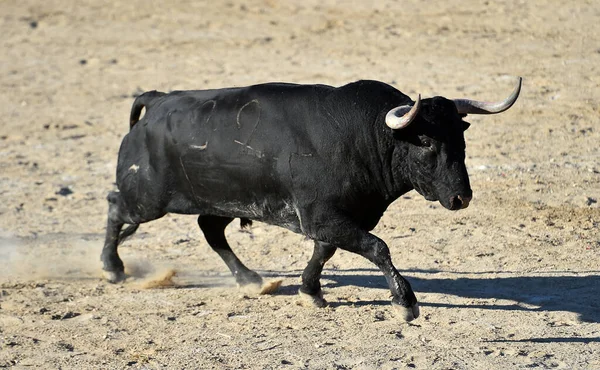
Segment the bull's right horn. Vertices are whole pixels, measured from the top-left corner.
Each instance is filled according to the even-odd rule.
[[[523,78],[519,77],[518,82],[510,96],[503,101],[494,103],[478,101],[469,99],[453,99],[459,114],[493,114],[500,113],[510,108],[516,101],[520,93]]]
[[[421,98],[420,93],[415,101],[414,105],[405,105],[397,107],[389,111],[386,116],[385,121],[387,126],[395,130],[404,128],[408,126],[416,117],[420,109],[421,105]]]

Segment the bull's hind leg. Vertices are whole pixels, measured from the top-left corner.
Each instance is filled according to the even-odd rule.
[[[238,285],[243,288],[248,288],[259,291],[262,287],[262,278],[255,272],[247,268],[238,258],[231,249],[225,237],[225,227],[234,219],[214,216],[199,216],[198,223],[207,241],[211,247],[223,260],[228,267],[235,278]]]
[[[124,269],[124,265],[118,254],[117,246],[137,230],[139,224],[133,224],[122,231],[124,224],[122,210],[120,205],[121,201],[120,194],[116,192],[110,192],[107,198],[109,205],[107,227],[105,241],[101,256],[101,260],[103,264],[104,275],[107,280],[111,282],[118,282],[125,279]]]
[[[299,293],[303,301],[309,305],[320,307],[324,307],[327,303],[323,298],[320,281],[321,275],[324,265],[336,252],[337,248],[328,243],[319,241],[315,241],[313,254],[309,262],[302,275],[302,284],[299,290]]]

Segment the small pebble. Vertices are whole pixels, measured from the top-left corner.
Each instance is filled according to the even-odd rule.
[[[63,196],[67,196],[68,195],[73,194],[73,192],[70,188],[66,187],[61,187],[61,189],[57,192],[55,194]]]

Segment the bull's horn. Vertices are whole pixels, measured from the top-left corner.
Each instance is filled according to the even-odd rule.
[[[517,84],[510,96],[504,101],[494,103],[488,102],[484,102],[466,99],[453,99],[459,114],[493,114],[500,113],[510,108],[514,104],[518,97],[521,89],[522,79],[520,76]]]
[[[393,129],[401,129],[407,127],[416,117],[420,109],[421,105],[421,97],[419,93],[416,102],[412,105],[405,105],[397,107],[389,111],[386,116],[385,121],[387,126]]]

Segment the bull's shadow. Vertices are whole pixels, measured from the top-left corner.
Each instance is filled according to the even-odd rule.
[[[578,314],[582,321],[600,323],[600,271],[588,271],[586,276],[574,276],[566,272],[561,276],[516,276],[491,278],[487,277],[475,278],[470,276],[490,273],[469,273],[470,277],[455,276],[468,274],[452,272],[453,277],[436,278],[435,275],[442,272],[438,270],[405,270],[400,273],[409,280],[417,296],[421,293],[438,293],[476,299],[504,299],[519,302],[511,305],[471,304],[459,305],[455,304],[420,301],[420,306],[456,308],[474,308],[496,310],[543,311],[568,311]],[[377,269],[330,270],[326,268],[323,273],[324,287],[329,288],[351,285],[373,289],[388,289],[385,279]],[[333,307],[347,304],[360,305],[372,304],[379,305],[388,305],[390,300],[380,300],[376,301],[344,302],[329,302]],[[432,278],[419,278],[411,273],[431,274]],[[290,290],[298,288],[290,286]]]

